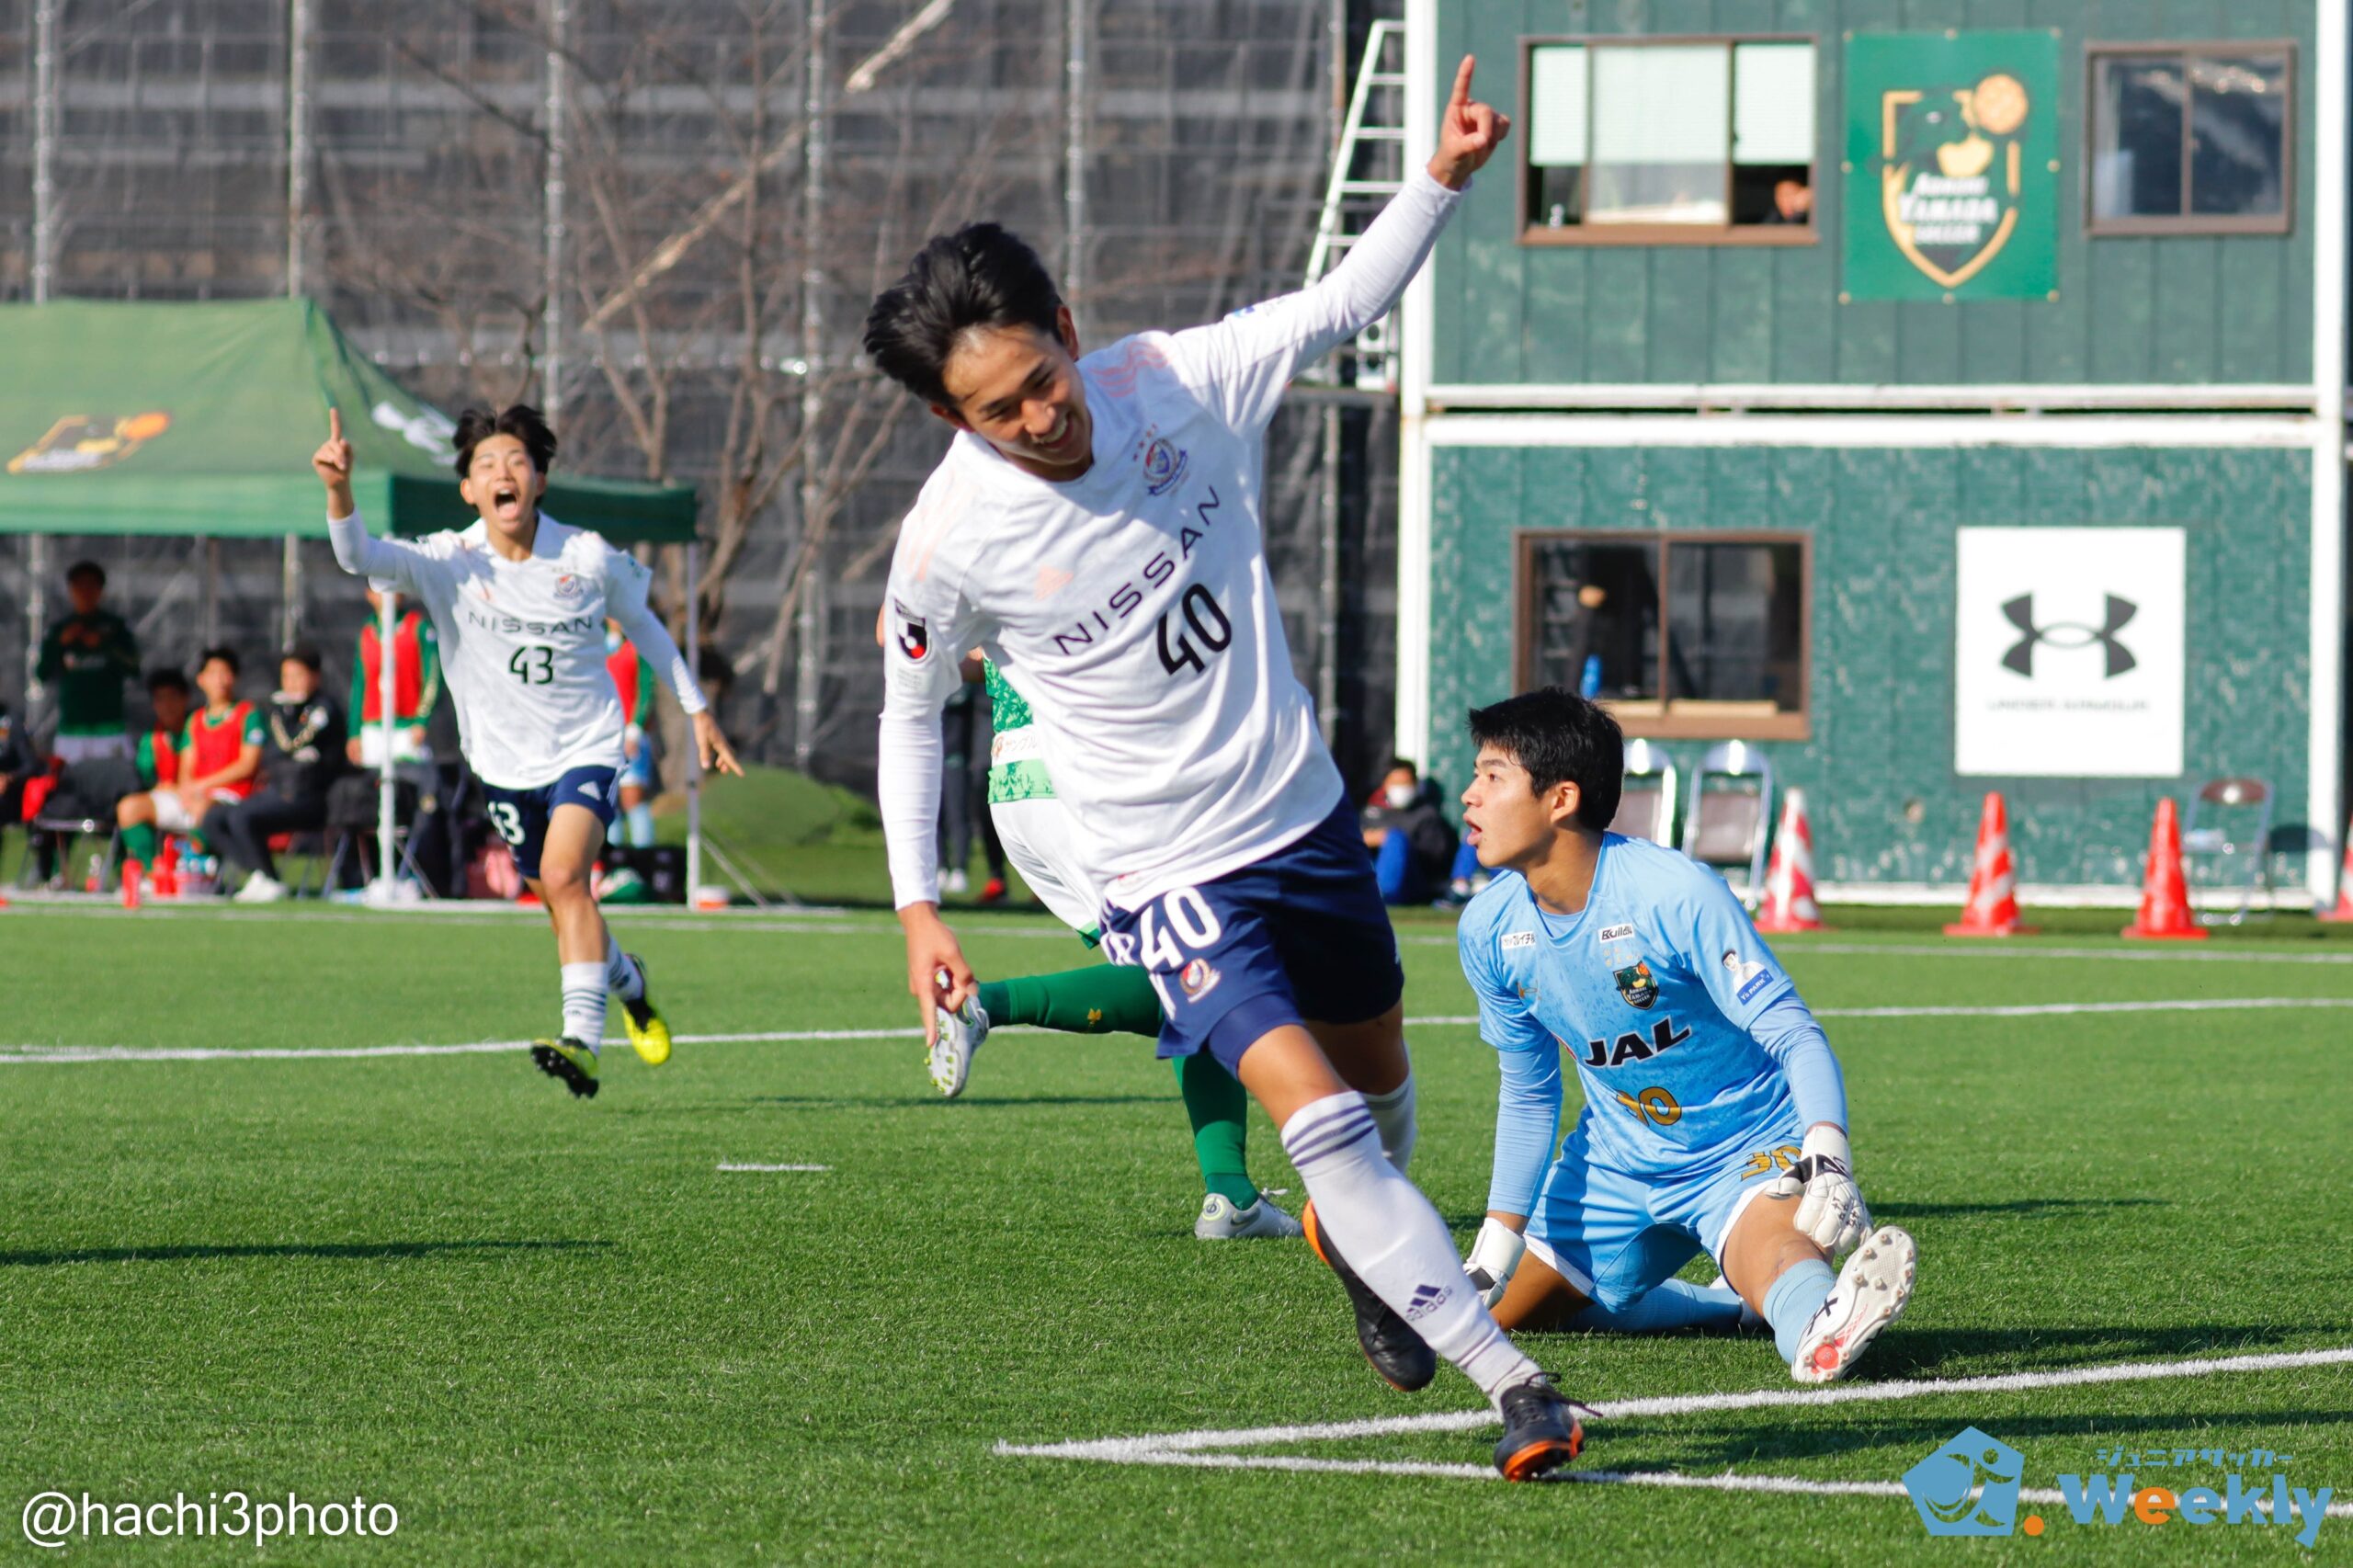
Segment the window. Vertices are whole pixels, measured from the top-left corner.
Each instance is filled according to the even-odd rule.
[[[1522,534],[1519,543],[1520,627],[1517,676],[1521,690],[1553,683],[1593,694],[1610,709],[1629,734],[1669,738],[1802,739],[1806,737],[1811,563],[1809,537],[1796,534],[1586,532]]]
[[[1522,240],[1530,244],[1813,244],[1813,195],[1815,183],[1815,47],[1809,40],[1549,40],[1527,44],[1523,53]]]
[[[2089,51],[2091,118],[2087,212],[2093,234],[2287,233],[2290,226],[2293,49],[2284,43],[2095,46]]]

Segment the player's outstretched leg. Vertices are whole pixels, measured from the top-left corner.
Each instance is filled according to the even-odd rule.
[[[1745,1207],[1724,1244],[1722,1263],[1731,1282],[1770,1325],[1779,1353],[1790,1364],[1792,1380],[1813,1385],[1845,1378],[1879,1334],[1903,1312],[1912,1290],[1916,1268],[1916,1246],[1900,1227],[1881,1227],[1864,1239],[1836,1275],[1825,1252],[1794,1225],[1795,1199],[1765,1194]]]
[[[649,1065],[659,1065],[670,1059],[672,1041],[668,1027],[651,999],[646,966],[641,957],[622,951],[608,927],[605,984],[621,1001],[628,1036],[639,1057]]]

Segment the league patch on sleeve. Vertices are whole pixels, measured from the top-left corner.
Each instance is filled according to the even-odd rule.
[[[1505,950],[1533,948],[1537,944],[1534,932],[1522,931],[1505,933],[1500,939],[1500,947]]]
[[[892,601],[892,615],[897,623],[896,641],[901,651],[911,663],[920,663],[926,659],[930,650],[929,636],[926,619],[915,615],[894,597]]]
[[[1738,952],[1728,950],[1722,955],[1722,962],[1731,974],[1735,987],[1735,1001],[1745,1003],[1750,999],[1769,983],[1770,975],[1763,964],[1753,961],[1744,961]]]

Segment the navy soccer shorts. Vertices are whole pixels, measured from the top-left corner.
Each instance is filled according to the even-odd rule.
[[[1107,909],[1104,948],[1111,961],[1147,969],[1166,1014],[1157,1051],[1164,1059],[1208,1051],[1232,1073],[1249,1046],[1275,1028],[1309,1021],[1346,1025],[1377,1017],[1399,1003],[1404,979],[1395,941],[1354,805],[1346,799],[1309,835],[1260,861],[1194,887],[1175,889],[1132,910]]]
[[[487,815],[494,830],[510,849],[521,875],[528,880],[538,880],[546,832],[555,808],[574,804],[594,812],[602,826],[609,828],[617,814],[616,768],[585,766],[569,770],[552,784],[524,790],[507,789],[483,783]]]

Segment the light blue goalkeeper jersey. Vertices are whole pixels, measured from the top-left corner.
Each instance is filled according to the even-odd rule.
[[[1790,1085],[1781,1064],[1749,1032],[1761,1012],[1793,991],[1792,983],[1722,879],[1673,849],[1612,834],[1604,836],[1590,896],[1575,916],[1546,915],[1521,876],[1504,871],[1467,906],[1458,929],[1461,966],[1478,998],[1482,1036],[1503,1053],[1560,1051],[1577,1066],[1587,1104],[1583,1120],[1595,1163],[1642,1177],[1663,1181],[1711,1169],[1727,1154],[1745,1153],[1794,1115]]]

